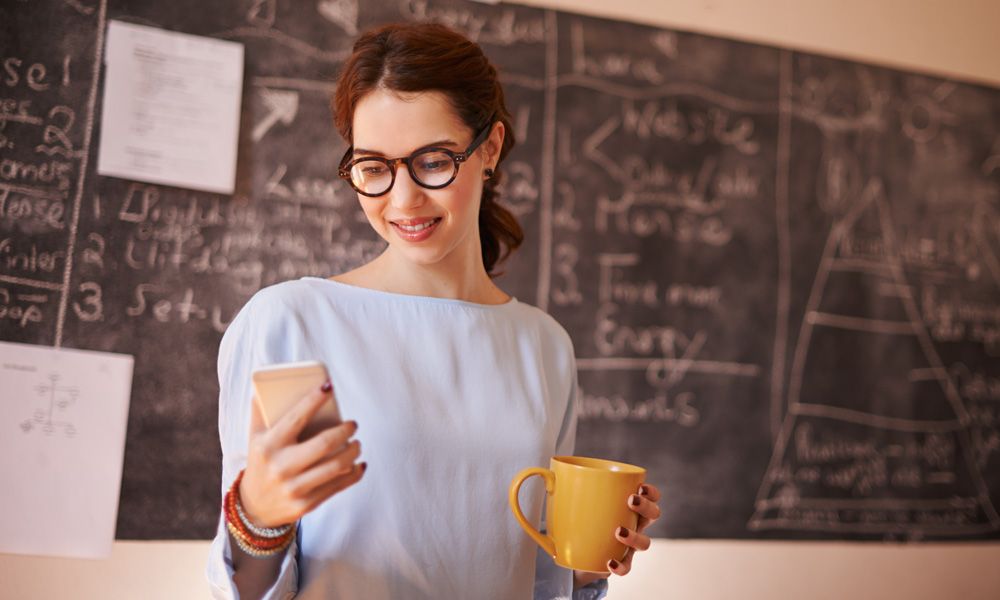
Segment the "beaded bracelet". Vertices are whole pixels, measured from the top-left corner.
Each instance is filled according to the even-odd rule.
[[[249,555],[257,557],[265,557],[274,555],[285,551],[291,543],[293,538],[289,538],[285,543],[272,549],[263,550],[251,545],[238,535],[240,534],[231,523],[227,523],[227,527],[233,538],[243,552]]]
[[[293,523],[277,528],[258,527],[250,522],[243,509],[239,494],[239,485],[245,471],[241,470],[225,497],[223,507],[228,530],[241,549],[247,554],[258,557],[270,556],[284,551],[294,539],[296,531]]]
[[[290,544],[295,535],[295,530],[291,528],[286,535],[278,538],[261,538],[256,536],[246,528],[239,518],[236,508],[238,501],[238,488],[234,487],[227,495],[226,502],[226,515],[227,527],[235,540],[246,553],[256,556],[266,556],[278,553],[286,549]]]
[[[259,527],[253,524],[246,515],[241,503],[239,492],[239,486],[245,471],[244,468],[238,475],[233,485],[234,492],[235,506],[238,515],[243,524],[248,529],[258,537],[269,538],[277,538],[286,535],[294,524],[289,524],[276,528]]]
[[[275,548],[280,546],[288,540],[288,535],[277,538],[260,538],[254,535],[243,527],[239,521],[235,511],[233,496],[228,495],[226,508],[227,522],[230,528],[234,533],[234,537],[238,537],[247,543],[261,550],[266,550]]]

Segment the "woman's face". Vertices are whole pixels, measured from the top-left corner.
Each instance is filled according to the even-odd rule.
[[[400,258],[421,265],[438,265],[459,270],[467,267],[467,260],[482,261],[478,227],[478,215],[485,169],[494,166],[503,135],[502,125],[498,125],[487,139],[459,169],[456,178],[443,189],[428,189],[415,184],[404,164],[397,164],[395,181],[390,191],[379,197],[358,196],[365,215],[376,232],[390,244],[389,252]],[[354,158],[371,155],[393,158],[405,157],[417,150],[431,145],[447,148],[457,153],[465,151],[476,133],[464,125],[442,93],[433,91],[405,95],[377,88],[362,98],[356,106],[353,118]]]

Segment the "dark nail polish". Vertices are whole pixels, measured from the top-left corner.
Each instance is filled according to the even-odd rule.
[[[619,562],[613,559],[609,561],[609,565],[612,570],[617,569],[619,566]]]
[[[367,468],[367,464],[366,462],[362,462],[361,464],[360,462],[360,470],[363,474],[365,472]]]
[[[630,500],[630,504],[633,506],[639,506],[641,502],[641,499],[637,496],[632,496]]]
[[[321,391],[324,392],[328,392],[332,391],[332,385],[331,381],[327,380],[321,387]]]
[[[617,531],[618,535],[623,538],[629,537],[628,536],[628,530],[624,527],[619,527]]]
[[[649,492],[648,488],[645,485],[641,485],[638,494],[642,496],[646,496]]]

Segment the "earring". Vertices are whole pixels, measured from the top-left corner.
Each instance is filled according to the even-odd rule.
[[[494,170],[491,168],[485,168],[484,173],[487,179],[488,179],[492,178],[494,174]]]

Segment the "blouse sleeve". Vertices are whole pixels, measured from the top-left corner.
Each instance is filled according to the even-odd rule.
[[[553,600],[572,596],[572,600],[598,600],[606,596],[608,587],[607,578],[600,579],[578,590],[573,590],[573,571],[557,565],[552,558],[539,546],[536,555],[536,575],[533,596],[535,600]],[[572,455],[574,451],[577,423],[578,386],[575,361],[574,359],[572,373],[572,384],[566,410],[557,441],[555,455]],[[546,515],[542,516],[540,531],[544,534],[546,530]]]
[[[223,336],[218,356],[219,398],[219,429],[223,458],[221,488],[223,498],[238,473],[246,466],[252,396],[251,371],[258,366],[280,361],[281,348],[277,333],[280,328],[267,314],[273,311],[265,311],[255,305],[262,303],[259,295],[251,299],[234,319]],[[240,597],[233,581],[234,572],[230,539],[220,505],[218,529],[209,551],[206,573],[213,598],[232,600]],[[297,535],[285,554],[276,583],[263,595],[265,600],[284,600],[294,597],[298,590],[298,568],[299,548]]]

